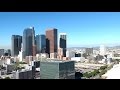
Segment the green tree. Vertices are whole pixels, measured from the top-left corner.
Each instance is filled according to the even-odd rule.
[[[93,71],[94,72],[89,73],[91,77],[95,76],[95,72]]]
[[[99,70],[99,69],[93,71],[97,74],[100,73]]]
[[[100,70],[103,70],[107,68],[107,64],[106,66],[102,66],[101,65]]]
[[[28,64],[25,62],[19,62],[19,64]]]
[[[102,70],[99,75],[101,76],[102,75],[106,73],[108,71],[106,70]]]
[[[82,75],[87,78],[88,78],[92,77],[92,73],[89,73],[87,72]]]
[[[92,72],[87,73],[89,72],[87,72],[82,75],[87,78],[93,77],[100,73],[98,68],[96,71],[96,69]]]
[[[83,77],[86,77],[88,73],[89,72],[87,72],[83,74]]]
[[[10,77],[5,77],[5,79],[10,79]]]

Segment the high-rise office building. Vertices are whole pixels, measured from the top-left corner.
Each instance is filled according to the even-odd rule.
[[[23,36],[23,57],[25,58],[27,56],[35,56],[36,55],[36,51],[35,40],[35,34],[34,27],[32,27],[24,29]]]
[[[63,57],[66,57],[66,50],[67,46],[66,41],[66,33],[60,33],[59,46],[59,47],[63,49]]]
[[[17,56],[18,55],[20,50],[21,50],[22,37],[23,36],[17,35],[12,35],[11,42],[12,40],[12,56]]]
[[[58,45],[57,47],[58,43],[57,45],[57,29],[49,29],[51,30],[47,30],[46,33],[46,53],[50,54],[48,55],[55,58],[57,57],[56,53],[57,54]]]
[[[103,55],[103,57],[106,53],[106,47],[104,45],[100,45],[100,55]]]
[[[44,35],[36,35],[36,43],[37,53],[45,53],[46,45],[46,36]]]
[[[89,55],[93,54],[93,48],[86,48],[85,51],[87,55]]]

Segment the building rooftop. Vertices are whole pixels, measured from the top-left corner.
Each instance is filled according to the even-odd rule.
[[[31,71],[31,69],[20,69],[22,70],[18,70],[18,72],[22,72]]]
[[[73,62],[75,61],[67,60],[62,60],[52,59],[48,59],[41,62],[45,62],[56,63],[60,63],[69,62]]]
[[[57,30],[56,29],[56,28],[48,28],[47,31]]]

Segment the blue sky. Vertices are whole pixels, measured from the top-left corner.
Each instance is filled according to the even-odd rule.
[[[11,35],[15,34],[16,35],[21,35],[23,34],[23,30],[28,27],[33,26],[35,27],[35,30],[36,34],[45,34],[45,32],[47,29],[48,28],[56,28],[58,29],[58,33],[67,33],[67,41],[68,47],[81,46],[94,46],[102,44],[111,45],[120,45],[120,13],[118,12],[0,12],[0,47],[6,47],[11,46]]]

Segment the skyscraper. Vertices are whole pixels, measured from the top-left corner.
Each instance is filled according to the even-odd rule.
[[[36,43],[37,53],[45,53],[46,45],[46,36],[44,35],[36,35]]]
[[[55,58],[56,57],[58,56],[54,55],[57,53],[57,48],[58,50],[57,46],[58,48],[57,43],[57,29],[50,29],[46,31],[46,53],[47,53],[51,56]]]
[[[36,53],[35,40],[35,34],[34,27],[32,27],[24,29],[23,36],[23,57],[25,58],[27,56],[34,56]]]
[[[20,50],[21,50],[22,37],[23,36],[17,35],[12,35],[11,42],[12,40],[12,56],[17,56],[18,55]]]
[[[100,55],[103,55],[103,57],[106,53],[106,47],[104,45],[100,45]]]
[[[66,44],[67,46],[66,41],[66,33],[60,33],[59,46],[59,47],[63,49],[63,57],[66,57],[66,49],[67,47]]]

